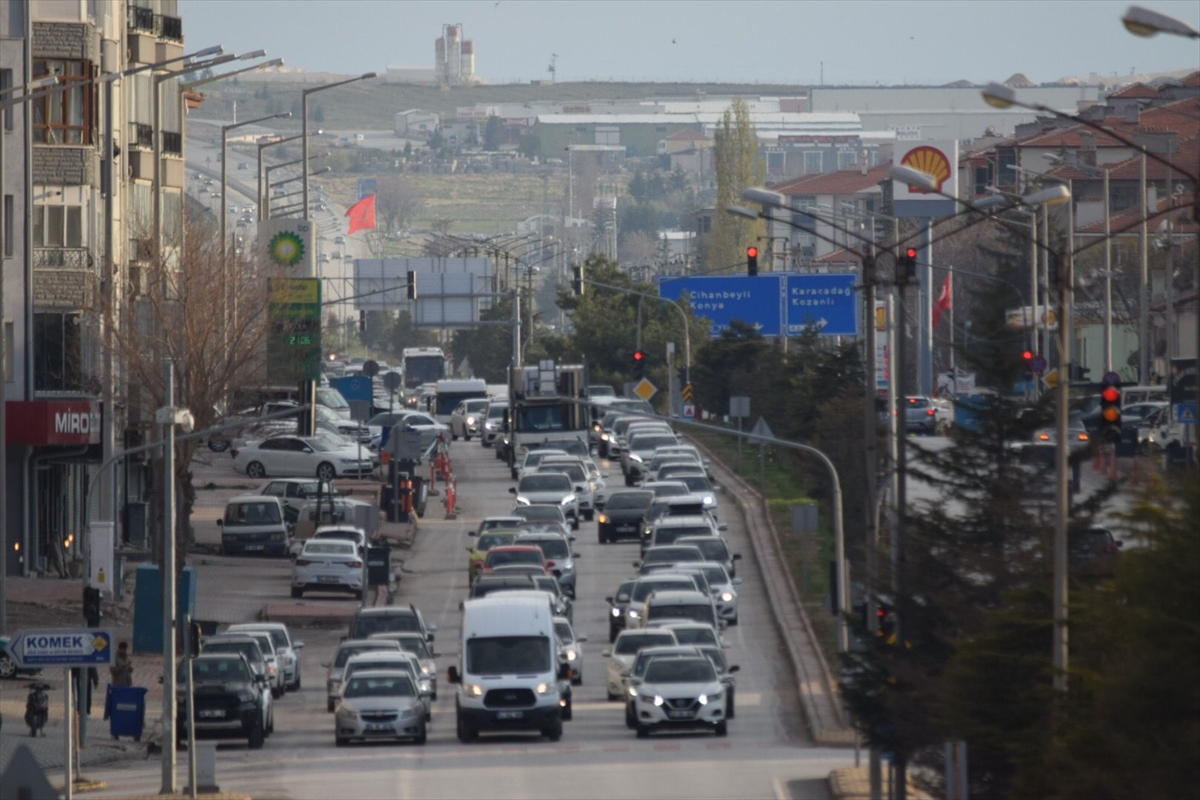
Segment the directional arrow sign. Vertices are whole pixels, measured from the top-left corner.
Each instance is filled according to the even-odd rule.
[[[20,665],[27,668],[42,667],[79,667],[111,665],[113,661],[112,633],[107,630],[85,629],[52,629],[50,630],[18,631],[8,645],[8,650]]]
[[[769,427],[764,418],[760,417],[749,433],[751,437],[767,438],[772,439],[776,438],[774,434]]]

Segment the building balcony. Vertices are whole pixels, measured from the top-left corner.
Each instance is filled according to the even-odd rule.
[[[147,33],[152,35],[156,34],[156,17],[152,8],[130,5],[127,9],[127,23],[130,33]]]
[[[90,269],[93,265],[93,258],[91,252],[86,248],[51,247],[34,248],[33,267],[39,268],[53,269],[57,268],[74,269]]]
[[[127,152],[132,178],[148,181],[154,181],[154,158],[153,153],[149,150],[131,149]]]
[[[140,148],[148,150],[153,150],[153,127],[147,124],[139,123],[130,123],[130,130],[128,143],[132,147]]]
[[[159,34],[161,38],[182,46],[183,42],[183,37],[182,22],[181,18],[167,15],[159,15]]]

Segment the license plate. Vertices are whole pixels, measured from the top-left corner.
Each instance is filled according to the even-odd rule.
[[[264,545],[258,544],[250,544],[245,546],[244,550],[253,551],[264,550]]]
[[[691,719],[694,715],[692,711],[680,710],[670,710],[668,713],[668,718],[673,719]]]
[[[525,716],[523,711],[500,711],[495,713],[498,720],[512,720],[521,719]]]
[[[626,533],[632,533],[636,530],[635,526],[629,525],[624,526],[617,526],[616,529],[617,532]]]
[[[317,579],[319,583],[335,583],[339,582],[339,578],[336,576],[319,575]]]
[[[202,719],[207,718],[223,718],[226,712],[222,709],[202,709],[204,710],[199,710],[197,716]]]
[[[390,723],[364,723],[364,732],[389,732],[394,730],[394,726]]]

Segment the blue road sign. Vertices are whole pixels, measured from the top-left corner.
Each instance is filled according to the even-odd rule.
[[[330,379],[330,386],[340,392],[347,401],[360,400],[370,402],[373,398],[372,379],[362,375],[355,375]]]
[[[787,305],[786,309],[787,331],[789,336],[801,335],[808,326],[815,326],[822,335],[856,336],[858,332],[858,304],[855,289],[858,277],[853,273],[831,273],[827,274],[793,274],[787,276]]]
[[[1197,421],[1197,405],[1196,401],[1189,401],[1175,404],[1175,418],[1178,423],[1195,425]]]
[[[1047,359],[1041,355],[1036,355],[1030,362],[1030,371],[1037,376],[1042,376],[1045,372],[1048,366]]]
[[[109,665],[113,662],[113,650],[111,631],[91,629],[52,629],[50,630],[18,631],[8,645],[8,650],[21,666],[29,668],[38,667],[79,667]]]
[[[693,311],[698,316],[708,318],[712,323],[711,336],[718,336],[735,320],[751,325],[763,336],[779,336],[781,332],[781,296],[784,275],[761,275],[756,277],[736,276],[671,277],[661,278],[659,284],[660,296],[677,301],[684,292],[688,293]]]

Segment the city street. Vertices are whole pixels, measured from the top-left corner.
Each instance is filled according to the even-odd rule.
[[[586,636],[583,685],[574,689],[575,714],[559,744],[522,736],[486,736],[476,744],[460,745],[454,734],[454,690],[443,677],[458,653],[459,605],[467,590],[466,533],[482,516],[506,513],[510,506],[508,469],[477,443],[455,443],[451,449],[461,497],[459,519],[446,522],[440,502],[432,505],[405,560],[397,603],[415,603],[438,628],[435,645],[442,682],[427,746],[381,744],[334,750],[331,715],[325,712],[324,667],[345,630],[339,627],[293,629],[293,636],[303,641],[303,689],[278,701],[276,730],[262,753],[250,752],[240,740],[219,746],[217,777],[222,788],[262,797],[317,798],[336,797],[352,784],[354,797],[560,797],[566,795],[584,797],[769,797],[791,780],[823,780],[831,769],[851,764],[851,751],[810,747],[789,667],[737,506],[729,496],[721,499],[722,520],[731,525],[727,535],[735,550],[742,553],[741,624],[726,630],[730,662],[742,665],[737,678],[738,713],[725,740],[706,734],[667,734],[640,741],[623,725],[621,705],[607,702],[603,685],[608,607],[603,598],[631,573],[637,550],[633,544],[599,546],[594,523],[584,522],[575,543],[580,571],[575,631]],[[200,564],[200,612],[225,621],[253,619],[264,604],[289,604],[286,563],[212,557]],[[105,780],[113,790],[95,793],[96,798],[155,791],[161,782],[158,759],[89,770],[89,778]],[[197,518],[215,518],[222,493],[202,492]],[[304,603],[352,610],[354,600],[304,598]],[[216,476],[230,465],[219,455],[203,473]],[[601,462],[611,484],[621,484],[619,466]],[[209,581],[231,588],[217,593],[204,590]],[[181,752],[181,784],[187,763]],[[240,575],[236,582],[217,576]]]

